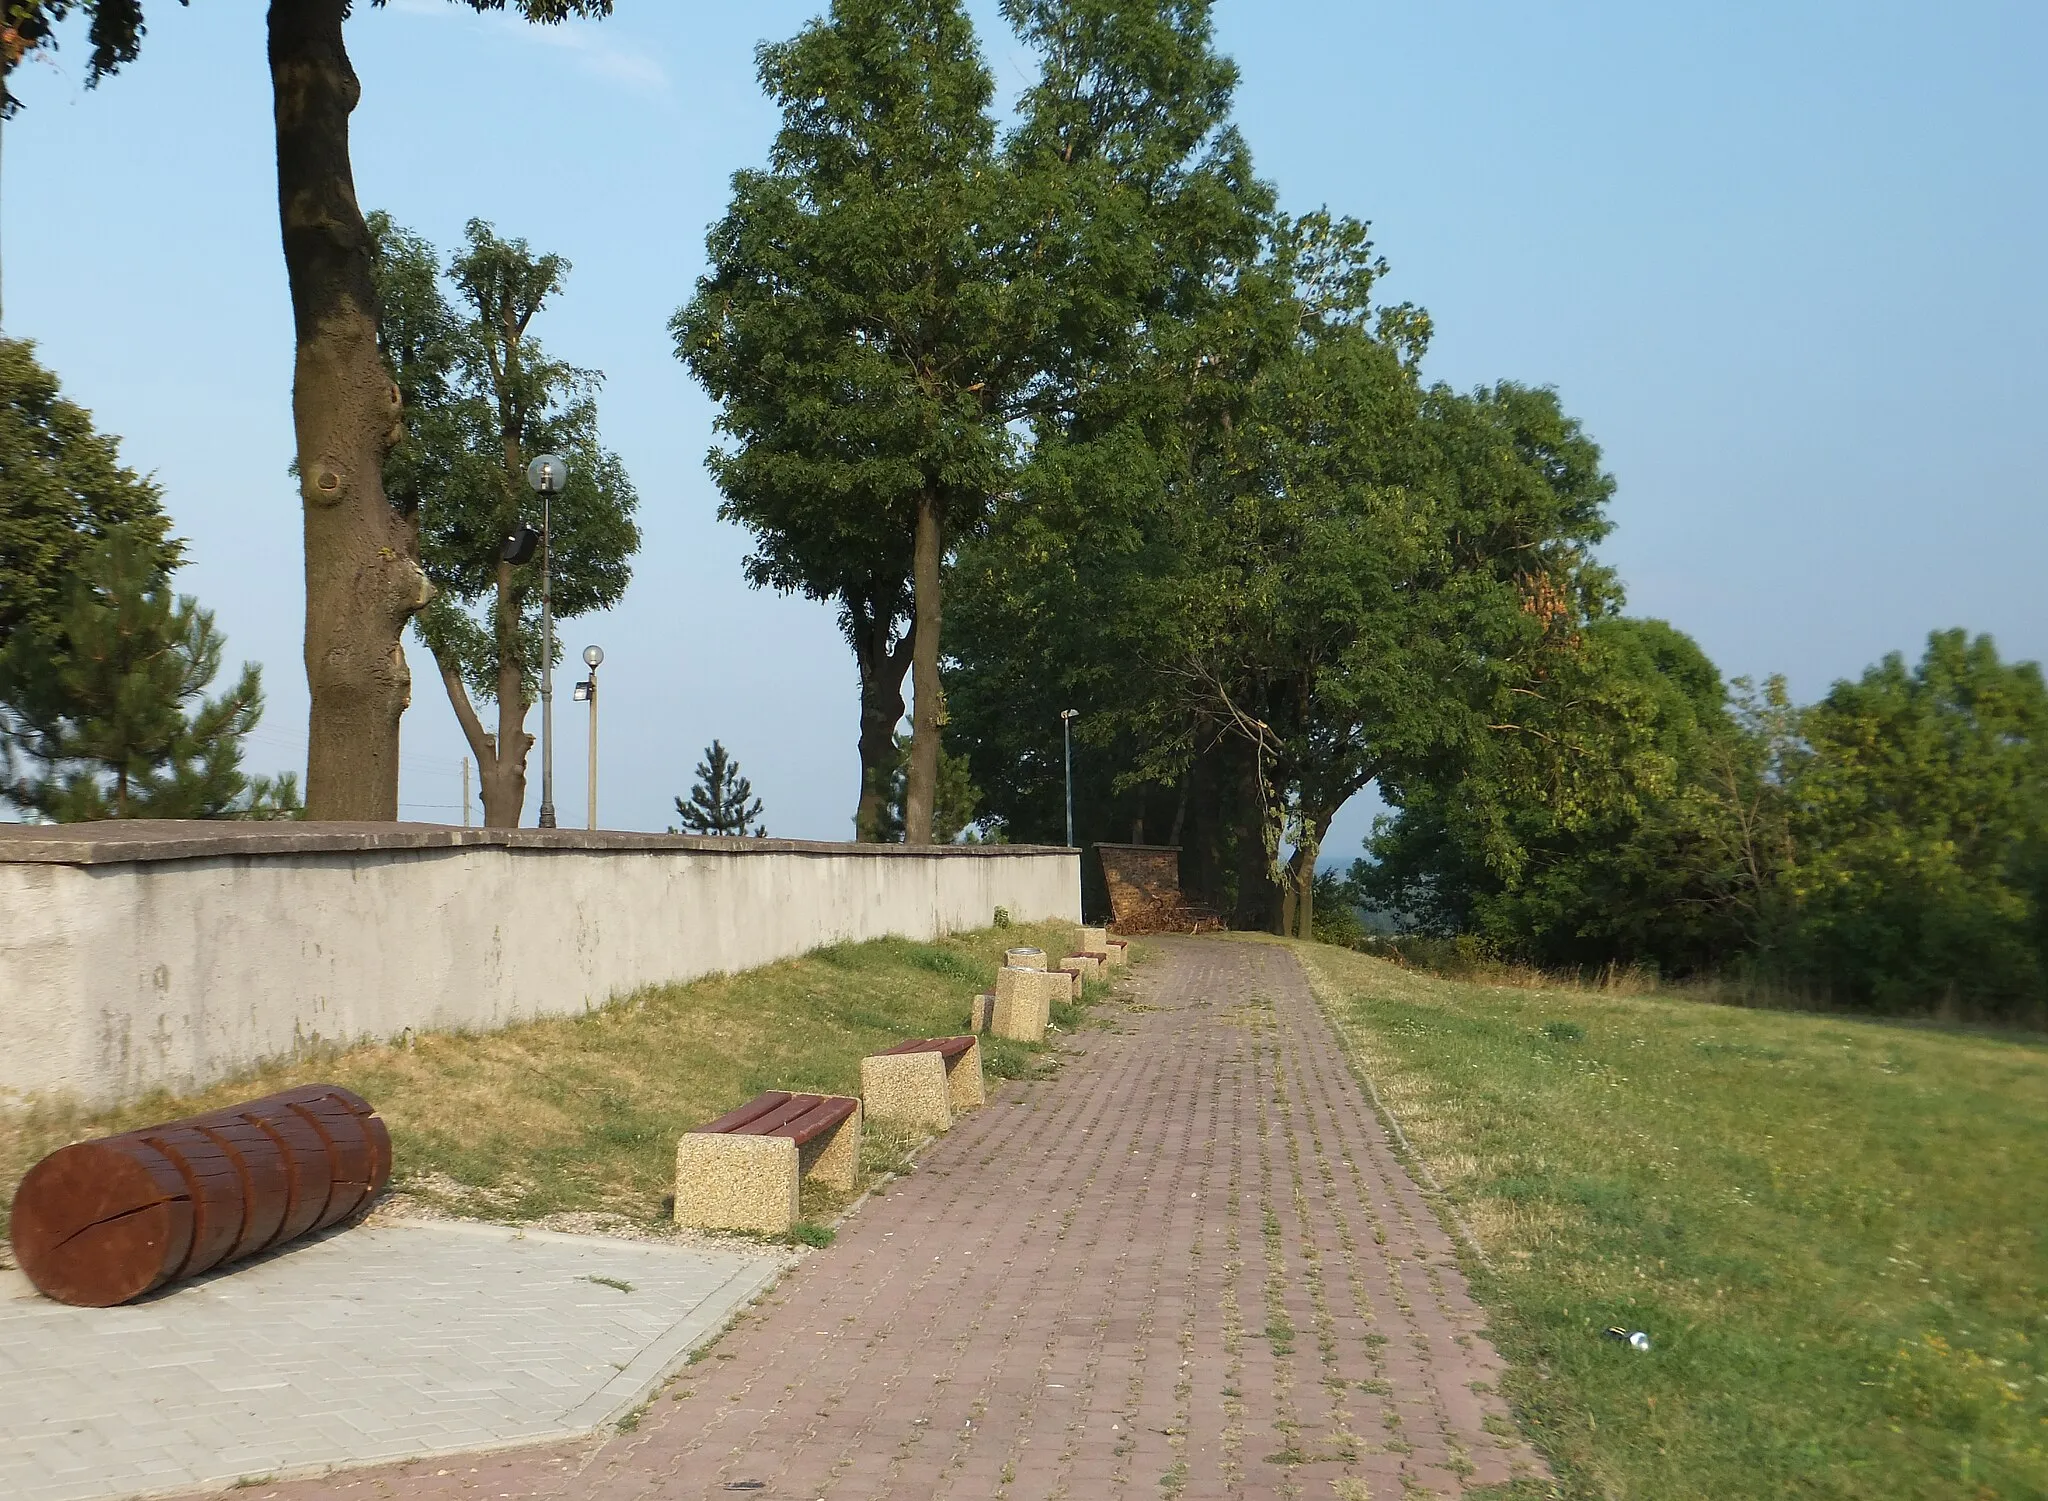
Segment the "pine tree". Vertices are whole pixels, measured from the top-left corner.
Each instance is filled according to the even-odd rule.
[[[241,771],[242,740],[262,715],[260,671],[247,663],[230,691],[212,699],[203,695],[219,671],[224,644],[211,615],[189,597],[172,595],[159,542],[147,531],[122,527],[85,554],[55,625],[21,628],[0,653],[0,795],[17,807],[62,822],[110,818],[192,818],[290,815],[298,810],[295,780],[250,779]]]
[[[759,822],[763,809],[761,800],[753,797],[751,784],[719,740],[714,740],[695,769],[697,780],[686,801],[679,796],[674,802],[682,821],[682,832],[719,836],[747,836],[752,822],[751,837],[766,837],[765,827]]]
[[[56,376],[37,360],[32,342],[0,336],[0,648],[18,628],[55,628],[66,603],[67,589],[85,555],[115,527],[125,527],[149,544],[159,569],[178,567],[183,546],[169,537],[159,486],[121,463],[118,439],[95,428],[91,413],[65,397]]]
[[[942,748],[933,811],[933,840],[940,844],[954,843],[967,834],[971,843],[977,836],[972,833],[981,794],[971,781],[971,769],[966,756],[949,753]],[[886,777],[886,801],[881,811],[878,832],[880,842],[904,842],[910,739],[899,732],[896,737],[896,760]]]

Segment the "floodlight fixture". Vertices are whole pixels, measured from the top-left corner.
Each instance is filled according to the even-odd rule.
[[[508,534],[501,544],[500,559],[515,565],[523,565],[531,561],[541,541],[541,531],[529,524],[522,523],[518,531]]]

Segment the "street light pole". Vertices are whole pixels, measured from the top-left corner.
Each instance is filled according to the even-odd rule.
[[[1078,711],[1070,708],[1061,711],[1060,716],[1062,724],[1065,771],[1066,845],[1073,848],[1075,840],[1071,744],[1071,723],[1078,715]]]
[[[604,658],[603,650],[594,644],[585,648],[582,657],[589,670],[589,678],[577,686],[574,697],[587,701],[589,708],[588,803],[587,827],[594,831],[598,826],[598,745],[597,670]]]
[[[542,635],[541,691],[542,705],[542,794],[537,826],[544,828],[557,827],[553,796],[552,721],[552,663],[554,640],[551,601],[551,499],[564,487],[568,474],[568,463],[557,455],[545,454],[534,458],[528,469],[529,484],[543,499],[542,554]]]

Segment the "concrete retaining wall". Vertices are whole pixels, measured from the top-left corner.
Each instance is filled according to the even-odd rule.
[[[893,935],[921,938],[988,925],[998,905],[1022,922],[1079,916],[1078,853],[1042,847],[941,847],[936,849],[531,830],[483,831],[411,825],[165,823],[0,829],[0,1105],[53,1096],[104,1106],[159,1088],[192,1089],[295,1050],[398,1036],[405,1030],[488,1029],[533,1016],[577,1012],[644,986],[745,969],[833,943]]]

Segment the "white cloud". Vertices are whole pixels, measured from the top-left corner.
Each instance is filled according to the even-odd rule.
[[[555,49],[569,57],[580,72],[596,78],[652,92],[666,91],[670,85],[667,73],[655,56],[620,43],[603,22],[573,20],[554,25],[531,24],[515,14],[501,11],[478,13],[451,0],[387,0],[386,9],[406,15],[467,18],[504,36]]]

